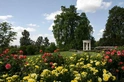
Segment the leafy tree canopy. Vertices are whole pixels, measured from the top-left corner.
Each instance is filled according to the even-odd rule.
[[[77,10],[74,5],[72,5],[68,8],[64,7],[66,6],[61,6],[61,11],[63,12],[59,15],[57,15],[54,21],[53,32],[56,42],[59,48],[67,50],[68,49],[81,49],[83,45],[82,42],[82,40],[87,39],[91,40],[92,38],[91,33],[92,35],[92,25],[91,27],[90,22],[87,17],[85,13],[81,13],[80,16],[78,12],[77,14]]]
[[[11,42],[16,39],[15,36],[16,36],[16,32],[13,32],[11,26],[12,25],[6,22],[2,22],[1,24],[0,22],[0,47],[5,48],[3,47],[8,47],[10,43]]]

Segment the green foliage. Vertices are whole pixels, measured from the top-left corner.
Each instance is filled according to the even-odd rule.
[[[43,44],[41,47],[40,45],[40,50],[44,51],[43,52],[43,54],[45,50],[45,46]]]
[[[10,53],[13,54],[18,54],[19,49],[15,47],[16,48],[10,48]]]
[[[99,44],[100,45],[108,46],[106,45],[113,46],[120,46],[124,45],[124,8],[116,6],[115,6],[110,10],[109,11],[109,16],[107,21],[105,31],[104,29],[103,37],[100,39]]]
[[[124,46],[117,46],[117,50],[124,50]]]
[[[62,13],[59,15],[57,15],[55,21],[54,19],[53,33],[56,40],[56,41],[58,48],[63,49],[61,50],[77,49],[82,49],[82,40],[89,39],[91,40],[92,26],[91,27],[90,22],[86,16],[86,14],[85,13],[81,13],[81,15],[78,15],[77,11],[75,10],[77,10],[74,5],[72,5],[68,8],[67,8],[64,6],[61,7]]]
[[[10,42],[11,42],[16,39],[15,36],[16,36],[16,32],[13,32],[10,24],[6,22],[2,22],[1,24],[0,22],[0,47],[4,48],[9,47]]]
[[[51,53],[55,52],[53,51],[57,49],[57,48],[54,42],[51,42],[49,48],[49,49]]]
[[[27,48],[24,44],[22,47],[21,45],[19,49],[22,50],[24,55],[27,55],[27,51],[26,50]]]

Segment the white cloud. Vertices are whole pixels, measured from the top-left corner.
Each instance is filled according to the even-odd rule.
[[[53,29],[53,27],[54,23],[52,23],[48,29],[48,30],[52,31]]]
[[[19,26],[13,26],[12,29],[13,27],[12,31],[17,32],[17,36],[15,38],[17,39],[15,40],[10,44],[13,45],[20,45],[19,41],[20,43],[20,37],[22,37],[22,34],[21,33],[25,30],[30,31],[28,32],[33,32],[37,31],[33,28],[28,28],[30,27],[26,28]]]
[[[76,5],[77,9],[80,10],[84,11],[85,12],[95,12],[97,10],[102,8],[103,9],[107,9],[110,5],[111,7],[112,2],[103,2],[103,0],[77,0]]]
[[[26,25],[30,26],[28,27],[39,27],[39,25],[33,24],[31,23]]]
[[[104,29],[102,29],[98,32],[103,33]]]
[[[31,39],[35,41],[36,41],[39,36],[42,36],[44,39],[44,37],[48,37],[50,43],[51,42],[55,42],[55,40],[53,34],[39,34],[31,36]]]
[[[0,20],[5,21],[8,19],[14,17],[11,15],[6,15],[4,16],[0,16]]]
[[[56,15],[61,13],[63,11],[58,11],[48,14],[45,13],[44,15],[46,18],[44,19],[49,20],[54,20]]]
[[[95,32],[95,29],[93,29],[93,32]]]
[[[97,35],[102,36],[104,29],[101,29]]]
[[[13,28],[13,31],[18,32],[23,32],[25,30],[30,31],[28,32],[32,32],[37,31],[33,28],[29,28],[31,27],[26,28],[19,26],[15,27],[17,26],[11,28]]]
[[[112,2],[102,2],[102,4],[101,8],[106,9],[111,6]]]

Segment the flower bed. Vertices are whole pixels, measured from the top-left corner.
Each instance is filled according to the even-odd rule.
[[[118,75],[119,73],[123,76],[124,67],[123,54],[124,52],[115,50],[108,51],[102,54],[90,55],[88,53],[78,54],[73,54],[72,56],[68,57],[62,57],[58,51],[59,50],[55,50],[55,51],[53,54],[49,53],[44,53],[43,55],[30,58],[26,58],[26,56],[22,55],[23,53],[23,51],[19,51],[19,54],[10,54],[8,49],[1,54],[0,55],[0,68],[3,68],[1,69],[0,70],[0,82],[42,82],[84,82],[120,82],[117,80],[119,80],[123,77],[120,78],[118,78]],[[42,50],[39,51],[42,53]]]

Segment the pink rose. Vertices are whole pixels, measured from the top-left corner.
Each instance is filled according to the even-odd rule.
[[[11,64],[6,64],[5,67],[6,69],[10,69],[11,68]]]
[[[56,66],[51,66],[52,69],[56,68],[54,67]]]
[[[106,51],[107,56],[109,53],[110,55],[110,51]]]
[[[111,63],[112,61],[112,59],[109,59],[108,62]]]
[[[124,70],[124,66],[122,66],[121,69]]]
[[[120,56],[121,55],[121,51],[117,51],[117,55]]]

